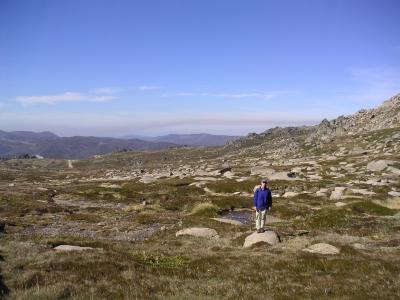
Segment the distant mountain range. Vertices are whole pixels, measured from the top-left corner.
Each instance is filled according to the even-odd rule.
[[[16,131],[10,132],[0,131],[0,157],[4,158],[18,156],[22,154],[39,155],[45,158],[68,159],[77,159],[86,158],[98,154],[104,154],[116,151],[140,151],[164,149],[170,147],[176,147],[176,144],[165,142],[154,142],[137,139],[124,139],[104,137],[81,136],[65,137],[60,137],[48,131],[42,132]]]
[[[174,134],[156,137],[143,137],[140,139],[135,136],[121,138],[82,136],[64,137],[60,137],[49,131],[40,132],[20,131],[7,132],[0,130],[0,157],[5,158],[16,157],[27,154],[31,156],[39,155],[45,158],[66,159],[80,159],[89,157],[98,154],[104,154],[117,151],[141,151],[165,149],[171,147],[177,147],[182,145],[199,146],[217,146],[224,145],[227,141],[231,141],[239,137],[205,134],[186,134],[182,135]]]
[[[172,143],[180,145],[199,146],[222,146],[231,141],[241,138],[241,136],[217,135],[210,134],[204,133],[200,133],[198,134],[170,134],[161,136],[153,137],[140,136],[136,135],[130,135],[122,137],[124,138],[137,138],[148,141],[157,142],[165,142]]]

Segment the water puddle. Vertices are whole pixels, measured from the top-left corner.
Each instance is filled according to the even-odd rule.
[[[255,214],[255,213],[249,210],[235,210],[231,211],[227,211],[222,213],[220,217],[225,219],[229,219],[233,220],[238,221],[246,225],[252,224],[254,222]]]
[[[226,211],[221,213],[220,217],[225,219],[229,219],[233,220],[238,221],[246,225],[253,224],[255,221],[255,212],[251,210],[247,209],[242,209],[244,210],[240,210]],[[271,215],[267,214],[265,224],[268,224],[285,221]]]

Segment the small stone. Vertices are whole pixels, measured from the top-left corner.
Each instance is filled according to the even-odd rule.
[[[321,188],[320,190],[316,192],[316,196],[321,197],[327,197],[328,189],[326,188]]]
[[[330,198],[330,200],[338,200],[342,199],[344,192],[346,188],[344,187],[335,187],[335,190],[331,193]]]
[[[359,243],[353,243],[352,245],[354,249],[361,250],[368,248],[364,245]]]
[[[219,174],[223,175],[224,174],[227,172],[231,172],[231,167],[228,167],[224,168],[220,170],[219,169]]]
[[[152,183],[158,179],[153,176],[149,175],[144,175],[139,181],[147,184],[148,183]]]
[[[365,189],[356,189],[352,188],[354,189],[350,189],[352,193],[366,195],[371,196],[376,194],[375,192],[369,191]]]
[[[310,209],[317,211],[323,209],[320,207],[310,207]]]
[[[322,178],[320,175],[316,174],[312,174],[308,175],[308,178],[311,180],[318,181],[316,180],[321,180]]]

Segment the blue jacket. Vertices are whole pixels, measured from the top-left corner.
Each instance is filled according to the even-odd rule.
[[[272,207],[272,197],[271,190],[268,188],[264,189],[264,190],[261,188],[257,188],[254,194],[253,201],[255,206],[257,210],[263,210],[267,208]]]

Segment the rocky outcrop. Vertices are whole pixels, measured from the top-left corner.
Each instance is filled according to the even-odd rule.
[[[330,121],[325,118],[319,125],[310,126],[288,127],[283,128],[277,127],[269,129],[259,134],[255,133],[251,133],[245,137],[232,141],[225,146],[226,149],[236,151],[244,154],[250,151],[261,153],[271,158],[281,158],[296,154],[301,148],[303,142],[308,146],[318,147],[328,143],[338,136],[349,134],[354,134],[388,128],[400,127],[400,93],[386,101],[381,105],[373,109],[363,109],[354,114],[346,116],[341,116]],[[361,149],[361,153],[366,152]]]
[[[241,153],[246,153],[249,151],[260,152],[267,157],[273,158],[274,157],[284,157],[298,152],[300,147],[299,145],[298,138],[303,139],[314,130],[312,126],[302,126],[298,127],[284,127],[286,128],[277,127],[269,129],[259,134],[252,133],[245,137],[233,141],[225,146],[226,149],[231,150],[238,151]]]
[[[334,137],[346,134],[352,134],[388,128],[400,127],[400,94],[397,94],[376,108],[367,110],[365,109],[361,110],[354,114],[346,116],[341,116],[333,120],[329,121],[325,118],[317,127],[316,125],[315,130],[306,140],[306,142],[323,143],[331,141]]]

